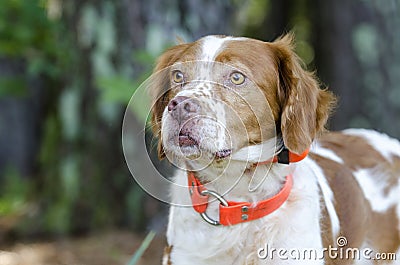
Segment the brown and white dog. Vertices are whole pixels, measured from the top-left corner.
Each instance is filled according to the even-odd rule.
[[[179,167],[173,179],[176,185],[189,186],[187,193],[171,187],[171,205],[167,235],[168,246],[165,251],[163,264],[183,265],[196,264],[400,264],[400,142],[371,130],[354,129],[333,133],[322,132],[335,101],[334,97],[329,91],[321,89],[314,75],[304,69],[292,46],[292,35],[287,35],[271,43],[247,38],[208,36],[192,43],[180,44],[169,49],[159,59],[154,72],[159,76],[152,89],[154,99],[152,125],[159,140],[159,158],[167,157]]]

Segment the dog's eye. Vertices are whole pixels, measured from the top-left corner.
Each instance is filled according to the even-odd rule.
[[[232,83],[236,85],[240,85],[244,83],[245,79],[245,76],[242,74],[238,72],[235,72],[231,74],[230,79]]]
[[[184,76],[182,72],[178,70],[174,71],[172,74],[172,78],[175,83],[182,83],[184,80]]]

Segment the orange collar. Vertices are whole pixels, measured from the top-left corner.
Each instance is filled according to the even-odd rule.
[[[193,172],[189,171],[188,176],[189,193],[190,193],[193,208],[202,216],[205,221],[213,225],[219,225],[221,224],[225,226],[238,224],[261,218],[277,210],[288,199],[293,183],[293,179],[292,175],[286,176],[286,182],[280,191],[273,197],[255,203],[243,202],[227,201],[219,194],[213,191],[207,190],[195,176]],[[288,157],[282,162],[279,154],[271,160],[257,163],[257,165],[261,165],[273,162],[284,163],[297,162],[305,158],[310,150],[306,150],[303,154],[297,155],[289,151],[283,155]],[[216,197],[219,201],[219,221],[211,219],[206,213],[208,202],[210,195]]]
[[[270,160],[259,162],[255,164],[260,165],[262,165],[271,163],[277,163],[286,164],[298,162],[302,160],[308,155],[309,151],[309,149],[306,149],[302,154],[298,154],[300,155],[290,152],[285,146],[278,155],[276,155]]]

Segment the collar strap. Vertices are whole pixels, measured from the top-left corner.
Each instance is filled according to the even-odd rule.
[[[275,163],[286,164],[295,163],[300,161],[304,159],[309,153],[309,149],[306,149],[303,153],[299,154],[294,153],[288,150],[286,146],[284,146],[280,153],[274,156],[272,159],[256,163],[256,165],[263,165],[271,163]]]
[[[188,172],[189,189],[193,207],[198,213],[200,213],[204,220],[213,225],[225,225],[223,226],[233,225],[258,219],[271,213],[278,209],[287,199],[290,193],[293,183],[292,175],[288,175],[282,189],[274,196],[265,200],[260,201],[256,203],[228,201],[224,201],[223,197],[214,192],[207,190],[195,176],[193,172]],[[213,220],[205,213],[207,209],[210,195],[214,196],[221,202],[219,205],[219,221]]]
[[[195,211],[199,213],[203,218],[207,222],[214,225],[233,225],[258,219],[271,213],[278,209],[288,199],[293,183],[293,179],[292,175],[286,176],[286,180],[284,185],[280,191],[275,196],[255,203],[243,202],[227,201],[219,194],[213,191],[207,190],[195,176],[194,172],[188,171],[188,183],[190,196],[192,201],[192,205]],[[298,162],[305,158],[309,154],[309,149],[308,149],[300,155],[290,152],[285,146],[284,149],[277,155],[270,160],[257,163],[255,165],[260,165],[272,163],[279,163],[288,164],[294,162]],[[219,208],[219,221],[211,219],[206,213],[207,208],[210,195],[215,197],[220,201]]]

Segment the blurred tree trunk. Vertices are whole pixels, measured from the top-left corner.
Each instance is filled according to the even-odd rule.
[[[318,0],[314,2],[313,24],[315,31],[314,45],[317,55],[315,60],[319,76],[339,97],[339,104],[331,123],[333,129],[342,129],[348,127],[357,127],[372,128],[389,133],[393,136],[400,137],[400,126],[398,126],[398,118],[400,114],[400,88],[399,84],[400,54],[398,47],[400,47],[399,12],[399,1],[395,0],[385,2],[385,4],[375,1]]]
[[[39,77],[35,78],[27,78],[27,63],[21,58],[0,58],[0,180],[4,174],[11,174],[11,171],[15,171],[15,174],[26,177],[32,176],[34,172],[36,155],[39,149],[41,118],[43,107],[43,79]]]
[[[273,40],[278,37],[290,30],[289,26],[291,13],[293,12],[293,8],[294,0],[282,0],[280,1],[270,1],[270,10],[268,14],[263,22],[260,34],[260,37],[265,40]]]
[[[292,29],[290,26],[290,17],[293,12],[297,12],[293,8],[296,1],[292,0],[270,1],[266,0],[267,3],[264,7],[263,18],[260,24],[249,25],[244,29],[245,35],[251,37],[259,39],[266,41],[271,41]],[[253,19],[251,13],[249,19]]]

